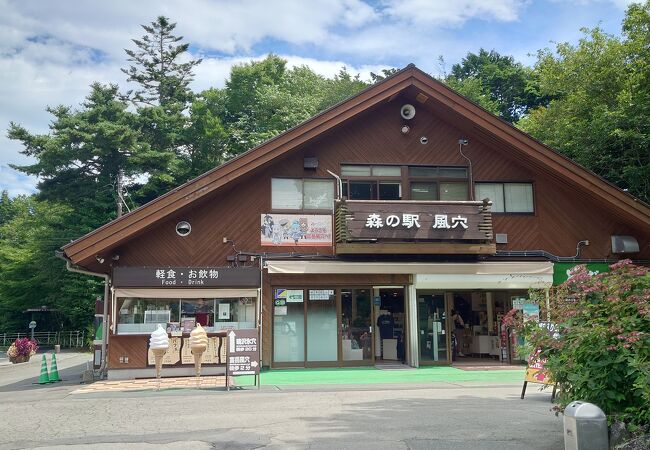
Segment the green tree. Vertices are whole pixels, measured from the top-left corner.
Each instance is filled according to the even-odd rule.
[[[594,172],[646,202],[650,201],[650,47],[650,0],[643,5],[633,4],[628,8],[623,25],[623,39],[609,35],[598,29],[584,30],[584,36],[577,45],[558,44],[554,52],[548,49],[540,51],[535,68],[542,94],[553,98],[549,105],[533,111],[518,125],[539,140],[555,148]]]
[[[91,92],[78,112],[63,106],[47,109],[54,117],[50,127],[50,133],[41,135],[33,134],[23,127],[12,122],[8,132],[9,138],[20,141],[24,148],[23,154],[36,159],[34,164],[13,167],[25,173],[40,177],[38,198],[69,205],[79,214],[79,220],[88,227],[88,231],[114,218],[116,199],[115,183],[120,172],[124,173],[126,186],[138,186],[131,179],[139,175],[164,168],[169,160],[168,154],[153,149],[144,141],[134,125],[137,119],[135,115],[127,111],[127,104],[118,98],[117,85],[104,86],[96,83],[91,86]]]
[[[224,133],[219,119],[207,116],[201,106],[202,102],[195,103],[195,96],[189,86],[194,77],[193,70],[203,60],[194,58],[184,62],[188,54],[189,44],[181,42],[184,37],[173,34],[177,23],[173,23],[166,17],[160,16],[148,25],[141,25],[146,33],[139,39],[134,39],[135,50],[125,50],[131,65],[121,71],[127,75],[127,81],[138,85],[124,96],[138,107],[138,128],[144,139],[151,147],[168,155],[167,164],[159,170],[150,171],[147,183],[135,192],[135,197],[139,203],[145,203],[222,162]]]
[[[13,199],[3,198],[3,209],[11,211],[9,220],[0,223],[0,329],[7,331],[25,331],[29,316],[23,314],[24,309],[45,306],[58,310],[59,314],[39,317],[39,330],[83,329],[93,321],[95,296],[101,294],[101,284],[95,279],[68,272],[61,260],[55,258],[54,251],[77,236],[81,226],[75,226],[76,213],[69,207],[46,201],[39,201],[33,196],[19,196]]]
[[[504,56],[494,50],[488,51],[480,49],[478,54],[469,52],[461,62],[452,66],[451,73],[445,77],[444,81],[454,89],[510,122],[516,122],[527,113],[529,109],[536,107],[545,103],[548,99],[539,95],[539,91],[535,77],[531,69],[515,61],[512,56]]]
[[[204,111],[219,118],[228,137],[223,147],[223,157],[228,158],[248,150],[300,123],[321,111],[360,91],[369,84],[360,80],[359,75],[353,76],[343,68],[334,78],[326,78],[315,73],[306,66],[288,68],[285,60],[275,55],[269,55],[264,59],[234,66],[224,88],[210,90],[203,93],[201,100],[205,105]]]
[[[127,76],[127,81],[136,83],[140,87],[127,93],[128,97],[138,105],[166,107],[175,104],[186,105],[192,100],[192,93],[188,85],[193,79],[193,68],[201,63],[201,59],[179,62],[188,51],[189,43],[178,44],[184,37],[172,34],[177,23],[171,23],[167,17],[160,16],[149,25],[141,25],[146,33],[141,39],[132,39],[138,50],[125,49],[131,66],[121,69]]]

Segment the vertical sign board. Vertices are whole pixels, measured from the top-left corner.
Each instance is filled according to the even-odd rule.
[[[226,370],[227,376],[252,375],[259,376],[260,367],[259,335],[257,329],[239,329],[229,331],[227,335],[227,365]]]

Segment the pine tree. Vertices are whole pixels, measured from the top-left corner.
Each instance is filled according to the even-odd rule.
[[[193,68],[200,63],[201,59],[194,60],[184,63],[178,62],[182,55],[188,51],[189,43],[177,44],[184,38],[173,34],[176,24],[171,22],[165,16],[160,16],[149,25],[141,25],[147,33],[140,39],[132,39],[138,49],[134,50],[125,49],[128,56],[128,61],[133,64],[127,69],[120,69],[128,76],[127,81],[137,83],[140,87],[127,93],[128,98],[139,106],[158,106],[167,107],[173,104],[188,105],[192,98],[192,93],[188,86],[193,79]]]

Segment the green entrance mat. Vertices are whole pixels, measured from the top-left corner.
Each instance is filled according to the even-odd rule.
[[[488,382],[492,383],[507,382],[523,382],[525,370],[480,370],[466,371],[451,367],[425,367],[409,370],[382,370],[371,367],[362,367],[358,368],[279,369],[263,371],[261,375],[261,385],[297,385],[320,384],[368,384],[391,383],[462,382]],[[237,377],[236,382],[242,386],[255,383],[252,376]]]

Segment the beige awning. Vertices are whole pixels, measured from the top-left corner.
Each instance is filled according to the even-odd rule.
[[[132,297],[147,298],[226,298],[249,297],[257,297],[258,289],[156,289],[120,288],[114,290],[116,298]]]
[[[552,285],[553,271],[553,264],[549,262],[488,262],[466,263],[395,263],[371,262],[316,261],[267,261],[266,266],[270,274],[414,274],[414,283],[418,289],[437,289],[441,288],[454,289],[482,288],[503,289],[527,289],[533,287],[547,287]]]

